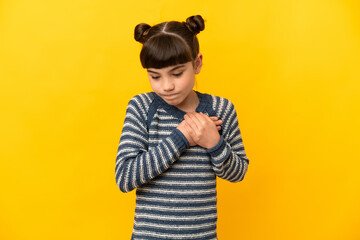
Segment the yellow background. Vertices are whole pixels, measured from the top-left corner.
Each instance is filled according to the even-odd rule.
[[[205,30],[198,35],[203,56],[203,69],[197,77],[197,91],[229,98],[235,105],[246,151],[250,161],[249,169],[244,181],[236,184],[218,180],[218,235],[220,240],[297,239],[360,240],[360,159],[359,155],[360,71],[360,1],[337,0],[167,1],[65,0],[61,1],[29,0],[2,0],[0,4],[0,105],[1,111],[0,192],[0,240],[54,239],[130,239],[135,205],[135,192],[124,194],[117,188],[114,175],[116,154],[127,103],[133,95],[151,90],[145,70],[141,67],[139,59],[141,44],[134,40],[133,33],[135,25],[142,22],[152,25],[169,20],[185,21],[188,16],[199,14],[205,19]]]

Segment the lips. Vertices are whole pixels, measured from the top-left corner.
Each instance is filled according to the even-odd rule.
[[[164,97],[169,98],[173,97],[177,94],[170,94],[166,95],[163,95]]]

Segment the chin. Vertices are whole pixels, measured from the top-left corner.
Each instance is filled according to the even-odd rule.
[[[176,100],[172,100],[164,99],[165,101],[166,102],[171,105],[177,105],[178,103],[178,101]]]
[[[174,105],[175,106],[180,104],[182,102],[178,100],[180,99],[164,99],[165,101],[166,102],[170,105]]]

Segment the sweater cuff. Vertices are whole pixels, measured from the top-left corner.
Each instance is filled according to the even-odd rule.
[[[218,143],[213,147],[209,149],[206,149],[207,153],[210,154],[212,162],[217,165],[220,164],[226,160],[229,156],[231,151],[230,152],[230,148],[227,144],[222,135],[220,135],[220,139]]]
[[[178,129],[176,129],[170,134],[174,136],[173,141],[175,145],[176,146],[177,146],[180,153],[184,150],[188,148],[189,147],[189,143],[187,139],[183,133]]]

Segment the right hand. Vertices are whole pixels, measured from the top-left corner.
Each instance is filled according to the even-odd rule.
[[[177,129],[179,129],[184,135],[188,141],[190,146],[195,146],[197,145],[194,141],[190,135],[188,131],[185,127],[184,125],[186,124],[184,119],[178,126]],[[216,125],[218,130],[220,130],[222,125],[223,121],[218,119],[218,117],[214,116],[210,117],[210,119],[214,121]]]

